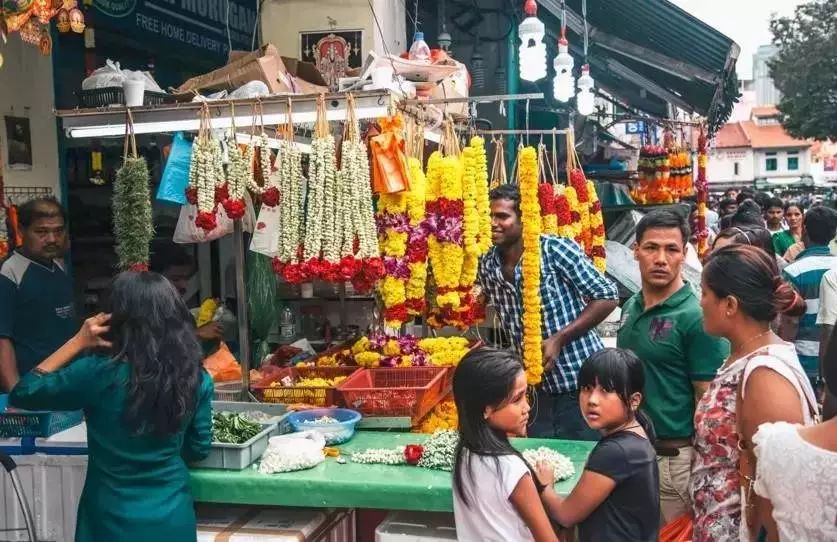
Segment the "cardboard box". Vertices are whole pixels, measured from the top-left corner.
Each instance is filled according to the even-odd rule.
[[[316,67],[309,63],[301,62],[294,58],[281,56],[277,48],[270,43],[252,52],[234,51],[230,53],[228,64],[209,73],[191,78],[175,89],[171,91],[179,101],[190,101],[194,96],[195,92],[204,93],[226,90],[231,91],[251,81],[258,80],[264,82],[272,94],[288,93],[299,94],[309,94],[324,93],[328,91],[326,84]]]
[[[201,504],[196,507],[197,521],[197,542],[355,542],[355,510],[313,509],[276,507],[256,507],[232,505],[209,505]]]

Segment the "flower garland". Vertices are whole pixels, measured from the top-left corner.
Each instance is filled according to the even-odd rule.
[[[305,233],[303,243],[303,260],[307,267],[307,274],[310,279],[321,277],[321,260],[325,231],[334,229],[324,226],[324,220],[327,196],[334,198],[334,194],[326,194],[326,186],[331,184],[330,179],[335,175],[336,167],[335,144],[333,136],[329,133],[312,138],[309,170],[308,191],[306,210]]]
[[[590,212],[590,196],[588,192],[588,185],[583,170],[577,168],[570,171],[569,177],[571,186],[574,188],[578,198],[578,209],[580,217],[581,227],[581,245],[588,257],[592,250],[592,238]]]
[[[470,146],[475,150],[476,171],[475,184],[476,206],[477,215],[479,223],[479,231],[477,239],[479,250],[479,254],[485,254],[492,248],[491,218],[490,213],[489,186],[487,162],[487,156],[484,139],[476,135],[470,142]]]
[[[427,211],[431,226],[431,234],[428,240],[429,258],[437,288],[436,304],[439,310],[451,310],[459,307],[460,299],[458,288],[464,261],[464,252],[462,244],[463,217],[464,205],[462,199],[462,169],[456,156],[442,156],[438,150],[430,155],[428,163],[428,179],[429,183]]]
[[[550,448],[544,447],[538,447],[540,448],[524,450],[522,453],[524,460],[534,469],[539,461],[544,461],[552,466],[554,479],[557,481],[568,479],[574,475],[575,469],[571,460],[562,454]]]
[[[427,183],[420,160],[411,156],[408,160],[411,190],[407,195],[407,213],[409,220],[409,232],[406,259],[409,272],[409,277],[405,286],[405,303],[408,315],[413,316],[423,315],[425,307],[425,299],[427,278],[428,240],[429,231],[426,219],[426,187]]]
[[[440,430],[432,434],[422,445],[412,444],[405,446],[401,446],[390,449],[382,448],[375,448],[353,453],[350,458],[352,462],[364,464],[413,465],[424,468],[439,470],[451,471],[453,467],[456,449],[459,439],[458,432],[449,430]]]
[[[297,284],[304,282],[308,279],[306,267],[300,260],[302,256],[303,222],[303,199],[302,188],[305,181],[302,172],[302,158],[301,153],[292,142],[285,140],[282,144],[277,160],[279,164],[278,174],[279,190],[282,196],[279,201],[281,230],[280,234],[279,253],[273,262],[274,271],[282,276],[288,283]]]
[[[112,203],[114,234],[116,241],[115,251],[118,258],[119,270],[148,271],[149,249],[154,232],[149,184],[149,173],[145,158],[134,155],[126,157],[123,166],[117,171],[114,185]]]
[[[558,196],[556,196],[553,185],[548,182],[543,182],[538,185],[538,198],[542,216],[542,233],[550,235],[559,235],[559,230],[558,205],[557,201]]]
[[[698,170],[695,188],[697,195],[698,206],[697,211],[697,222],[698,256],[702,258],[706,253],[708,249],[708,237],[709,233],[706,224],[706,219],[708,187],[706,172],[708,161],[707,150],[707,138],[701,125],[698,141]]]
[[[590,255],[594,265],[603,274],[606,270],[605,235],[601,203],[598,197],[594,181],[587,180],[587,191],[589,195],[590,205],[591,247]]]
[[[395,367],[424,366],[453,367],[457,365],[470,349],[469,341],[462,337],[430,338],[420,339],[412,335],[399,336],[384,334],[375,334],[361,338],[351,347],[351,354],[356,364],[363,367]]]
[[[558,226],[557,229],[557,235],[571,239],[575,239],[575,231],[571,207],[566,192],[566,188],[562,185],[554,185],[554,192],[555,198],[554,202]]]
[[[237,142],[234,131],[230,131],[225,141],[227,148],[227,156],[228,160],[227,167],[226,184],[228,197],[221,202],[229,218],[233,220],[241,219],[245,215],[246,207],[244,195],[247,186],[252,178],[251,160],[252,156],[249,152],[249,148],[243,152]]]
[[[567,200],[570,210],[572,221],[571,219],[572,234],[571,238],[577,242],[584,249],[583,226],[581,219],[580,205],[576,189],[571,186],[566,186],[563,193]]]
[[[344,194],[339,184],[343,177],[338,174],[336,165],[335,144],[334,138],[329,133],[323,144],[328,146],[325,159],[330,166],[326,167],[324,183],[324,196],[325,200],[324,221],[330,221],[345,212],[343,205]],[[344,233],[344,228],[337,228],[332,224],[324,224],[322,232],[322,258],[319,278],[332,282],[341,282],[345,280],[341,274],[340,265],[341,253]]]
[[[376,217],[380,247],[386,273],[377,286],[384,306],[384,320],[387,327],[398,328],[408,320],[406,285],[411,276],[406,257],[410,230],[409,217],[407,211],[408,195],[403,192],[391,194],[381,194],[378,201],[378,211]]]
[[[523,328],[523,363],[526,371],[527,381],[530,385],[537,385],[541,380],[543,371],[542,352],[540,280],[540,259],[541,211],[538,202],[538,167],[536,150],[531,147],[525,147],[520,152],[519,173],[523,230],[522,280]]]
[[[186,197],[188,202],[197,206],[196,225],[206,231],[213,231],[217,225],[215,212],[217,204],[227,199],[221,146],[219,141],[215,138],[208,126],[208,121],[203,118],[207,113],[202,112],[202,125],[198,136],[193,143],[192,156],[190,164],[189,181],[186,191]]]

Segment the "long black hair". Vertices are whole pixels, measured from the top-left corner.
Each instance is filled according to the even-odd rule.
[[[157,273],[128,271],[119,274],[114,280],[110,296],[112,355],[115,360],[127,363],[131,369],[124,415],[126,423],[138,433],[166,436],[174,434],[181,430],[194,411],[202,368],[202,351],[197,339],[194,319],[175,288],[167,279]]]
[[[523,370],[520,360],[509,352],[486,347],[471,351],[463,357],[454,372],[453,385],[454,398],[458,412],[459,422],[459,440],[456,448],[453,479],[454,489],[465,504],[469,505],[463,490],[463,470],[467,469],[469,477],[474,477],[465,458],[471,454],[495,457],[499,473],[499,456],[508,455],[515,455],[522,458],[521,454],[513,448],[506,434],[502,431],[492,428],[485,417],[485,410],[489,407],[499,408],[508,400],[513,391],[516,378]],[[543,487],[531,467],[529,467],[534,481],[539,490]]]
[[[618,348],[605,348],[591,355],[582,365],[578,378],[579,389],[591,388],[597,385],[606,391],[615,393],[619,396],[628,412],[631,413],[632,409],[630,402],[632,395],[636,393],[644,394],[645,378],[644,371],[641,361],[632,351]],[[639,408],[634,414],[636,420],[643,428],[649,440],[653,444],[656,438],[652,420]]]
[[[713,242],[713,248],[719,239],[732,239],[732,242],[738,244],[746,244],[760,248],[766,252],[772,257],[776,258],[775,249],[772,240],[772,234],[766,228],[759,226],[733,226],[719,232]]]

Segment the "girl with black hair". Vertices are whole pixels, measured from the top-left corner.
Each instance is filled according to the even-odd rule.
[[[539,478],[546,486],[541,496],[550,518],[564,526],[578,525],[579,542],[598,541],[652,542],[657,541],[660,521],[659,480],[652,423],[639,408],[643,398],[644,374],[641,362],[631,351],[613,348],[606,348],[592,355],[582,366],[579,376],[579,400],[582,413],[589,426],[604,435],[591,453],[578,483],[565,500],[553,491],[554,478],[551,466],[540,462],[536,468]]]
[[[11,405],[32,410],[84,410],[87,426],[89,461],[86,479],[79,506],[75,540],[79,542],[98,541],[144,542],[152,540],[196,541],[196,523],[186,462],[206,458],[211,444],[211,402],[214,384],[201,365],[202,353],[197,340],[194,320],[172,284],[157,273],[123,272],[114,279],[110,301],[112,314],[100,314],[87,320],[78,334],[21,379],[10,395]]]
[[[481,348],[470,352],[463,358],[455,370],[453,383],[454,395],[459,417],[459,441],[456,451],[453,473],[454,507],[457,535],[460,540],[494,542],[521,541],[554,542],[558,540],[537,494],[542,486],[519,452],[512,447],[508,435],[525,436],[530,408],[527,398],[527,383],[520,361],[511,353],[490,348]]]
[[[799,361],[793,344],[782,341],[769,327],[778,313],[798,315],[805,311],[804,299],[779,277],[776,261],[763,250],[752,246],[733,244],[712,252],[704,266],[701,303],[706,333],[729,339],[732,351],[698,404],[695,413],[694,454],[689,488],[694,512],[693,540],[697,542],[750,540],[750,533],[758,533],[761,527],[775,528],[768,506],[753,492],[756,459],[752,451],[753,435],[761,424],[771,422],[811,423],[817,411],[817,403],[808,378]]]

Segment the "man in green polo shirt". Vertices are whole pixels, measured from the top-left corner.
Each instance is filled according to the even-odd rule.
[[[618,333],[617,347],[631,350],[641,359],[645,370],[645,397],[642,407],[653,421],[657,437],[657,458],[659,470],[661,516],[666,523],[692,508],[688,492],[692,453],[693,419],[696,405],[729,352],[727,340],[708,336],[703,330],[703,315],[693,287],[682,278],[682,269],[691,232],[684,216],[670,210],[656,210],[643,217],[636,228],[635,257],[639,264],[643,288],[625,304],[622,310],[622,324]]]

